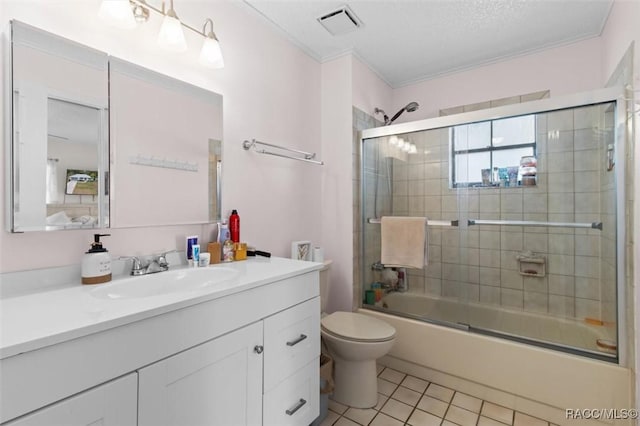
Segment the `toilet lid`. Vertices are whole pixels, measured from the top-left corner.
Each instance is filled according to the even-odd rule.
[[[367,315],[350,312],[335,312],[321,319],[321,325],[323,330],[338,337],[356,341],[384,341],[392,339],[395,335],[396,331],[394,327],[383,321]]]

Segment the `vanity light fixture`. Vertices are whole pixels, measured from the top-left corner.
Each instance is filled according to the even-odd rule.
[[[224,63],[219,42],[213,30],[213,20],[206,18],[202,32],[181,21],[178,17],[171,0],[167,11],[163,0],[161,9],[154,7],[145,0],[103,0],[100,9],[99,15],[102,19],[119,28],[131,29],[135,27],[137,23],[145,23],[149,18],[150,10],[164,16],[158,36],[158,44],[164,49],[175,52],[182,52],[188,49],[182,26],[198,34],[204,38],[199,57],[200,63],[211,68],[224,68]],[[207,32],[207,24],[210,24],[210,28]]]
[[[223,68],[224,64],[221,50],[219,42],[213,30],[213,21],[208,18],[205,22],[202,33],[206,35],[201,49],[199,61],[202,65],[212,68]],[[207,34],[206,30],[208,22],[210,25],[210,30]]]
[[[182,29],[182,24],[175,11],[173,5],[173,0],[170,0],[170,7],[168,11],[164,12],[164,1],[163,4],[163,12],[164,16],[158,37],[158,43],[161,47],[171,51],[182,52],[187,50],[187,46],[183,30]]]
[[[136,25],[136,21],[133,16],[129,0],[104,0],[101,4],[99,11],[99,17],[113,26],[122,29],[133,29]]]

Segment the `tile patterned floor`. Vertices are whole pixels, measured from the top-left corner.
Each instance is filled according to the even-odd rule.
[[[557,426],[545,421],[474,397],[437,384],[426,381],[383,366],[378,366],[378,404],[372,409],[359,409],[346,406],[329,399],[329,412],[320,426],[492,426]]]

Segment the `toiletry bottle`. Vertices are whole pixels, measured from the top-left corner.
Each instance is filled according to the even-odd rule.
[[[231,214],[229,218],[229,226],[230,234],[232,242],[236,243],[240,243],[240,218],[237,212],[237,210],[233,209]]]
[[[94,234],[94,241],[91,245],[91,247],[84,255],[82,260],[81,269],[82,284],[96,284],[108,282],[112,280],[111,267],[111,258],[106,248],[105,249],[100,241],[100,236],[108,236],[111,234]]]
[[[247,258],[247,244],[245,243],[234,243],[234,260],[237,261],[246,260]]]
[[[223,261],[224,262],[232,262],[234,259],[234,243],[229,239],[227,239],[224,243],[222,249],[223,255],[222,253]]]
[[[210,256],[210,262],[211,264],[215,264],[220,263],[220,262],[222,258],[222,248],[220,243],[216,241],[217,242],[214,242],[208,243],[207,250],[209,252]]]
[[[198,244],[198,236],[190,236],[186,237],[186,253],[187,261],[194,260],[192,259],[193,249],[193,245]]]
[[[219,230],[218,237],[218,241],[222,246],[226,240],[230,239],[229,228],[226,222],[224,220],[220,225]]]
[[[194,244],[192,247],[192,255],[193,265],[194,267],[198,267],[199,265],[200,249],[200,245],[198,244]]]

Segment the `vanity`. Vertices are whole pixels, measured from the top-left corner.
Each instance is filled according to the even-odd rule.
[[[319,371],[320,337],[319,264],[280,258],[256,258],[245,261],[214,265],[206,268],[180,268],[147,276],[121,278],[107,284],[93,286],[71,285],[2,298],[0,304],[0,425],[84,425],[97,424],[118,426],[235,425],[308,425],[319,415]]]

